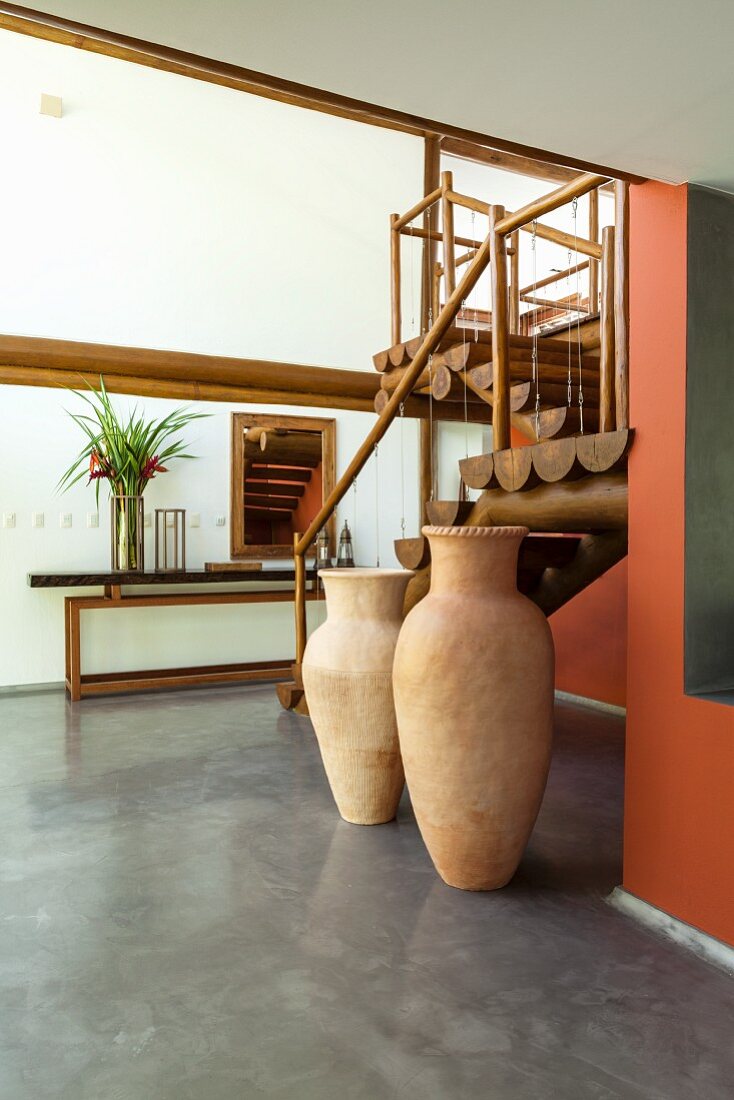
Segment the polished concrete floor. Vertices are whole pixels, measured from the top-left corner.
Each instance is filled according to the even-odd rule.
[[[544,807],[521,870],[508,888],[491,895],[464,894],[442,885],[431,868],[406,799],[396,823],[374,828],[350,827],[336,816],[308,721],[280,711],[271,686],[87,701],[71,708],[59,693],[0,697],[0,1097],[5,1100],[231,1100],[262,1097],[302,1100],[528,1100],[730,1100],[734,1094],[734,980],[633,924],[602,900],[620,880],[623,727],[620,720],[566,705],[558,708],[556,753]]]

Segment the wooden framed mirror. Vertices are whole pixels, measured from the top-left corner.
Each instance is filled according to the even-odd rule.
[[[230,553],[232,558],[288,558],[293,554],[293,534],[305,532],[335,485],[335,419],[237,412],[232,414],[231,429]],[[335,516],[326,523],[331,556],[336,554]]]

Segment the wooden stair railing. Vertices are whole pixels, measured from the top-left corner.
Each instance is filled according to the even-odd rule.
[[[351,486],[398,413],[401,404],[411,392],[417,379],[428,363],[430,357],[450,328],[464,300],[471,292],[490,261],[490,238],[487,237],[430,329],[406,372],[370,431],[318,513],[304,533],[294,535],[296,658],[296,665],[300,666],[305,651],[307,631],[306,606],[305,556],[325,523]]]
[[[492,355],[485,357],[485,367],[492,363],[492,384],[481,386],[482,394],[469,384],[471,406],[482,400],[492,407],[495,451],[508,448],[512,425],[534,440],[586,430],[605,432],[628,427],[627,280],[628,224],[628,187],[614,183],[618,226],[605,228],[599,242],[598,189],[608,184],[607,177],[591,174],[580,175],[550,193],[512,212],[455,191],[450,171],[441,174],[441,184],[403,215],[391,214],[392,347],[374,357],[377,370],[388,374],[382,380],[381,389],[393,390],[400,382],[392,376],[397,367],[407,369],[410,342],[401,343],[401,314],[400,235],[409,233],[443,243],[443,263],[434,263],[431,296],[435,316],[439,306],[438,279],[444,278],[448,293],[454,288],[458,269],[475,258],[480,242],[454,236],[453,207],[457,205],[489,216],[492,284],[491,332],[482,333],[492,342]],[[559,279],[589,268],[588,312],[594,313],[599,300],[601,336],[599,357],[594,359],[594,377],[584,381],[584,387],[592,396],[585,419],[581,407],[563,412],[565,402],[543,407],[542,431],[531,432],[531,417],[516,416],[512,381],[523,381],[516,369],[511,379],[507,366],[518,358],[512,342],[519,326],[519,302],[528,298],[529,287],[518,287],[517,240],[519,232],[531,233],[588,257],[561,272],[540,280],[539,286],[547,286]],[[589,193],[589,239],[555,229],[538,219]],[[447,415],[461,396],[457,385],[452,386],[442,362],[434,365],[441,370],[430,378],[431,394],[436,400],[446,400]],[[412,220],[440,202],[442,216],[440,229],[419,231],[410,224]],[[385,394],[378,391],[374,405],[380,413],[388,406]],[[417,393],[428,393],[425,372],[416,385]],[[465,245],[471,251],[456,257],[455,245]],[[479,349],[472,349],[475,367]],[[570,306],[581,308],[581,302],[568,302]],[[601,275],[601,296],[597,291]]]
[[[284,704],[302,694],[299,671],[307,643],[305,557],[323,526],[343,498],[406,401],[415,390],[450,399],[454,377],[465,383],[473,401],[491,405],[494,437],[494,454],[467,460],[467,473],[488,489],[476,504],[448,502],[455,521],[472,525],[521,522],[529,506],[535,513],[534,530],[590,532],[563,551],[565,567],[539,570],[533,597],[549,614],[626,553],[627,475],[621,471],[631,437],[626,420],[626,349],[615,348],[615,318],[626,291],[626,271],[615,274],[615,256],[624,256],[611,227],[604,229],[601,243],[569,235],[539,222],[539,218],[607,183],[607,177],[585,173],[513,213],[454,192],[451,173],[442,173],[441,184],[402,215],[391,214],[391,348],[373,357],[378,372],[396,372],[377,394],[378,419],[306,531],[294,535],[296,656],[292,694],[280,695]],[[510,450],[510,424],[529,420],[527,382],[528,340],[517,336],[520,294],[517,260],[519,231],[530,232],[590,257],[567,272],[601,266],[600,358],[577,364],[588,376],[590,426],[606,434],[560,439],[548,450],[524,454]],[[400,236],[413,220],[441,201],[442,229],[410,227],[410,233],[429,242],[443,241],[444,263],[433,268],[444,276],[448,292],[446,304],[439,310],[436,282],[433,287],[434,320],[425,336],[401,342]],[[468,359],[456,320],[463,304],[488,265],[491,271],[491,331],[481,334],[484,351],[473,349]],[[489,214],[489,234],[482,242],[454,235],[453,204]],[[420,599],[427,583],[426,551],[420,539],[403,541],[418,572],[411,582],[406,607]],[[543,352],[551,386],[562,386],[563,380],[554,368],[562,351],[547,344]],[[470,248],[469,254],[456,258],[455,245]],[[606,438],[610,446],[597,452],[597,441]],[[592,483],[583,475],[598,469],[598,476]],[[457,285],[457,269],[467,267]],[[571,415],[568,430],[579,427]]]

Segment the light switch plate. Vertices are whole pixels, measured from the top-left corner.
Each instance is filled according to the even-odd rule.
[[[99,514],[96,512],[88,512],[86,518],[86,522],[87,528],[99,528]]]
[[[144,514],[144,528],[150,528],[152,524],[152,515],[149,511]]]
[[[62,118],[62,98],[60,97],[44,93],[41,93],[40,113],[51,117]]]
[[[72,528],[72,513],[60,513],[59,520],[61,528]]]
[[[45,521],[45,517],[43,512],[32,512],[32,527],[38,529],[44,528]]]
[[[16,524],[16,514],[13,512],[3,513],[3,528],[15,528]]]
[[[215,519],[215,525],[218,527],[224,527],[226,522],[224,515],[218,514]]]
[[[196,528],[200,527],[201,519],[199,513],[190,513],[190,528]]]

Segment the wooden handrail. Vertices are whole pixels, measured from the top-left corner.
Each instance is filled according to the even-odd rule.
[[[443,234],[436,230],[429,231],[421,228],[411,227],[410,230],[403,228],[399,230],[400,234],[406,236],[413,236],[417,238],[425,240],[440,241],[443,239]],[[454,244],[469,248],[477,248],[481,247],[482,241],[459,236],[454,236]]]
[[[445,304],[392,396],[319,512],[298,542],[296,552],[304,555],[322,527],[351,485],[371,455],[375,444],[381,440],[390,424],[398,413],[400,405],[411,392],[415,382],[427,365],[429,357],[448,330],[461,307],[462,301],[473,289],[489,262],[489,236],[483,243],[476,256],[453,293]]]
[[[528,294],[520,294],[520,301],[529,304],[536,305],[541,307],[554,308],[561,311],[585,314],[591,313],[589,309],[579,303],[575,305],[567,300],[556,300],[539,298]]]
[[[387,404],[313,521],[302,535],[294,537],[294,560],[296,583],[294,598],[296,626],[296,664],[302,663],[306,643],[305,555],[325,523],[351,486],[400,410],[401,403],[406,399],[439,343],[451,326],[465,298],[470,294],[490,260],[490,236],[483,243],[452,294],[437,317],[402,379]]]
[[[487,216],[489,213],[490,204],[469,196],[450,190],[446,197],[452,203],[481,214]]]
[[[527,294],[540,289],[573,274],[581,271],[589,267],[589,261],[587,260],[556,273],[554,273],[520,289],[520,296]]]
[[[395,215],[396,220],[393,227],[399,230],[406,226],[413,220],[441,197],[443,192],[441,186],[421,199],[403,215]]]
[[[536,236],[562,246],[568,250],[578,252],[599,260],[602,254],[601,245],[586,239],[554,228],[538,222],[520,226],[521,231],[531,234],[535,232]]]
[[[507,213],[496,227],[496,231],[500,236],[505,236],[524,226],[565,205],[569,202],[608,182],[608,177],[591,174],[584,174],[579,176],[546,195],[527,204],[513,213]]]

